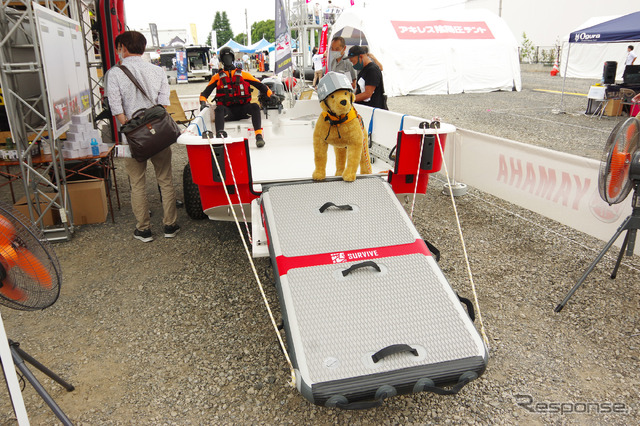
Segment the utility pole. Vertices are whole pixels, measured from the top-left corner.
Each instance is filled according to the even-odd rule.
[[[251,36],[249,30],[248,22],[248,18],[247,9],[245,9],[245,20],[247,39],[247,46],[251,45],[252,44],[251,40]]]
[[[501,17],[502,11],[502,0],[499,0],[499,8],[498,13],[499,17]]]

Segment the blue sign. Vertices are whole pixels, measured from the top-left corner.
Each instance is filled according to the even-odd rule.
[[[188,82],[187,65],[187,57],[186,52],[182,51],[178,51],[176,54],[176,59],[177,81],[178,83],[183,82]]]

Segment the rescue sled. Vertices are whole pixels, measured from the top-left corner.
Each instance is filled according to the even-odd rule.
[[[488,358],[487,350],[458,297],[446,280],[427,245],[421,238],[389,185],[377,176],[346,183],[342,180],[266,186],[261,198],[270,250],[287,338],[288,348],[296,374],[297,387],[304,397],[315,404],[348,409],[373,407],[381,404],[384,399],[399,394],[428,391],[444,394],[454,394],[485,371]]]

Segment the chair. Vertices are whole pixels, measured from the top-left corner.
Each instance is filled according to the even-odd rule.
[[[196,112],[198,108],[194,109],[184,110],[179,100],[176,90],[170,90],[170,106],[165,110],[169,113],[176,123],[187,127],[190,122],[196,118],[195,110]],[[187,118],[187,112],[190,115]]]

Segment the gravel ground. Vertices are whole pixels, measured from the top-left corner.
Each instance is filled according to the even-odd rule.
[[[639,284],[640,264],[637,257],[627,258],[615,281],[608,278],[616,252],[602,261],[560,315],[552,312],[604,243],[473,189],[456,200],[491,349],[491,359],[486,373],[454,397],[420,394],[391,398],[380,408],[355,413],[312,406],[287,384],[289,375],[234,224],[192,221],[179,209],[180,234],[174,239],[159,238],[147,245],[132,239],[134,225],[123,167],[117,169],[123,209],[116,212],[116,222],[77,227],[72,241],[52,245],[62,265],[64,280],[61,297],[55,305],[38,313],[2,309],[7,335],[21,343],[23,348],[76,386],[76,391],[67,392],[47,378],[41,381],[64,411],[76,424],[217,424],[221,423],[364,424],[515,424],[638,424],[640,374],[637,367],[640,344]],[[607,135],[618,118],[585,118],[586,97],[565,95],[565,114],[551,113],[560,106],[560,95],[533,89],[558,90],[563,82],[544,73],[523,72],[523,92],[393,98],[388,101],[393,110],[429,118],[435,116],[460,127],[599,159]],[[435,244],[443,254],[439,265],[460,295],[472,296],[450,199],[441,194],[442,178],[434,175],[426,198],[418,203],[414,221],[422,236]],[[32,424],[54,424],[57,420],[29,385],[23,393]],[[187,159],[183,148],[174,145],[174,176],[181,195],[181,170]],[[161,209],[154,183],[148,184],[156,233],[161,229]],[[5,396],[0,399],[0,424],[13,424],[13,413]],[[268,259],[255,260],[262,282],[272,282]],[[587,93],[589,81],[568,80],[567,91]],[[280,312],[274,287],[266,284],[267,295],[277,316]],[[178,85],[181,94],[198,93],[204,84]]]

